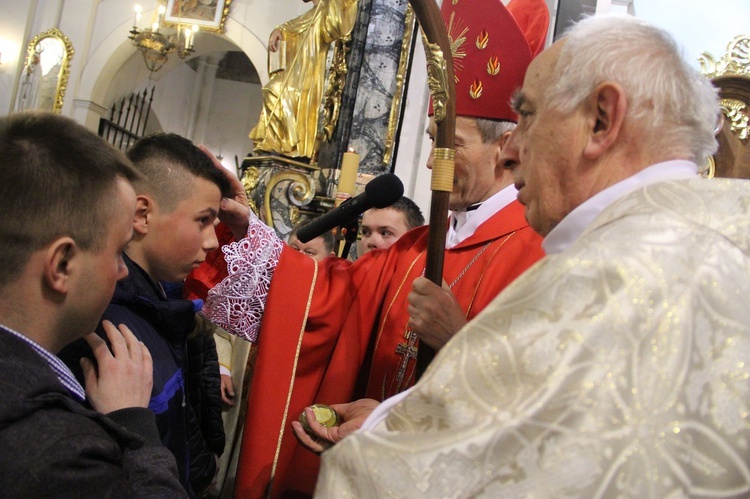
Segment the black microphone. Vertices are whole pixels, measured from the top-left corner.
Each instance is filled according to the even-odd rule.
[[[384,174],[374,178],[365,185],[365,191],[361,194],[346,200],[342,204],[323,215],[306,224],[297,231],[296,236],[301,243],[306,243],[315,238],[336,227],[341,226],[351,221],[370,208],[385,208],[393,204],[402,197],[404,190],[403,184],[395,174]]]

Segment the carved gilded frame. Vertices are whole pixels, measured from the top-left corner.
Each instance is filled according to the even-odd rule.
[[[163,20],[162,25],[166,27],[174,27],[191,25],[196,25],[200,31],[222,34],[225,32],[225,25],[229,10],[232,0],[211,0],[192,2],[185,2],[185,0],[161,0],[160,3],[166,7],[166,12]],[[183,3],[190,3],[192,7],[188,10],[183,8]]]
[[[40,109],[57,113],[61,112],[70,74],[70,65],[74,52],[71,41],[58,28],[52,28],[37,35],[29,42],[26,59],[20,80],[16,109]],[[55,84],[53,94],[50,99],[45,99],[51,103],[40,105],[38,95],[30,95],[33,93],[38,94],[44,90],[44,84],[48,76],[42,73],[48,64],[52,64],[53,69],[58,63],[60,66],[56,73],[48,73],[49,78],[53,78],[57,81],[47,80]],[[45,61],[45,49],[48,57],[53,54],[49,51],[55,47],[49,44],[55,42],[59,51],[59,59]]]
[[[405,83],[411,51],[412,41],[415,30],[414,28],[416,19],[411,4],[406,9],[404,24],[405,24],[404,35],[401,47],[401,53],[396,78],[396,87],[391,106],[385,143],[385,149],[383,163],[387,165],[391,165],[399,123],[401,115],[402,103],[405,91]]]

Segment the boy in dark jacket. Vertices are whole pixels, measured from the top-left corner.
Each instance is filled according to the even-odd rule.
[[[213,228],[222,197],[228,190],[227,180],[207,156],[190,141],[175,134],[157,134],[140,140],[126,153],[144,178],[133,183],[137,196],[133,239],[127,246],[123,257],[129,271],[128,277],[119,282],[103,318],[117,324],[126,324],[149,349],[154,360],[153,387],[149,408],[155,413],[162,441],[175,455],[181,481],[191,496],[199,496],[211,486],[217,472],[217,456],[222,453],[224,445],[223,428],[198,423],[206,411],[215,410],[220,421],[220,376],[212,335],[187,340],[196,327],[195,314],[200,306],[189,300],[169,298],[160,282],[180,282],[205,259],[205,254],[219,247]],[[80,354],[68,350],[63,359],[74,366]],[[201,358],[201,365],[189,372],[189,358]]]
[[[147,409],[153,379],[151,355],[126,327],[115,328],[110,322],[103,325],[113,350],[92,331],[111,297],[117,280],[128,274],[120,253],[132,236],[136,197],[130,182],[139,176],[127,159],[100,138],[68,118],[49,113],[21,113],[0,118],[0,198],[3,202],[3,214],[0,218],[0,430],[0,484],[3,498],[45,497],[185,497],[185,491],[178,481],[174,457],[161,443],[152,412]],[[96,371],[91,360],[84,360],[85,391],[56,354],[69,343],[85,335],[99,367]]]

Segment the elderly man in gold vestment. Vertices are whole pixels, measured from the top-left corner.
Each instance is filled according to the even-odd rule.
[[[258,123],[249,134],[254,143],[254,152],[276,153],[291,157],[311,158],[315,151],[319,111],[324,90],[326,69],[326,58],[330,46],[334,41],[351,33],[356,18],[357,0],[302,0],[313,3],[314,7],[304,14],[285,23],[275,29],[270,36],[269,52],[285,51],[279,58],[286,63],[284,68],[273,73],[269,81],[263,88],[263,107]],[[269,73],[274,69],[269,66]]]
[[[329,429],[310,421],[319,441],[297,431],[310,447],[322,450],[322,439],[339,442],[323,454],[316,495],[321,497],[624,498],[749,497],[750,485],[750,183],[746,180],[700,178],[697,165],[717,149],[713,132],[720,112],[714,88],[684,61],[669,34],[629,15],[587,18],[532,62],[513,104],[520,118],[503,151],[506,168],[510,168],[530,225],[543,236],[547,255],[516,280],[441,349],[417,385],[375,407],[360,429],[340,439],[362,419],[363,401],[335,406],[345,423]]]

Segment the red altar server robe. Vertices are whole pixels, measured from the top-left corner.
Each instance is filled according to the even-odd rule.
[[[354,263],[331,257],[319,263],[287,247],[282,251],[272,279],[261,325],[258,355],[248,398],[242,446],[234,497],[277,497],[290,492],[313,493],[320,458],[298,444],[290,424],[311,403],[341,403],[365,396],[382,400],[412,385],[415,360],[410,359],[403,381],[399,384],[395,376],[406,357],[398,351],[406,351],[407,298],[413,280],[422,274],[425,262],[428,231],[426,225],[409,232],[388,250],[370,252]],[[514,201],[480,225],[472,236],[445,252],[444,281],[452,285],[452,290],[468,319],[473,318],[514,279],[543,256],[540,237],[526,223],[520,203]]]

